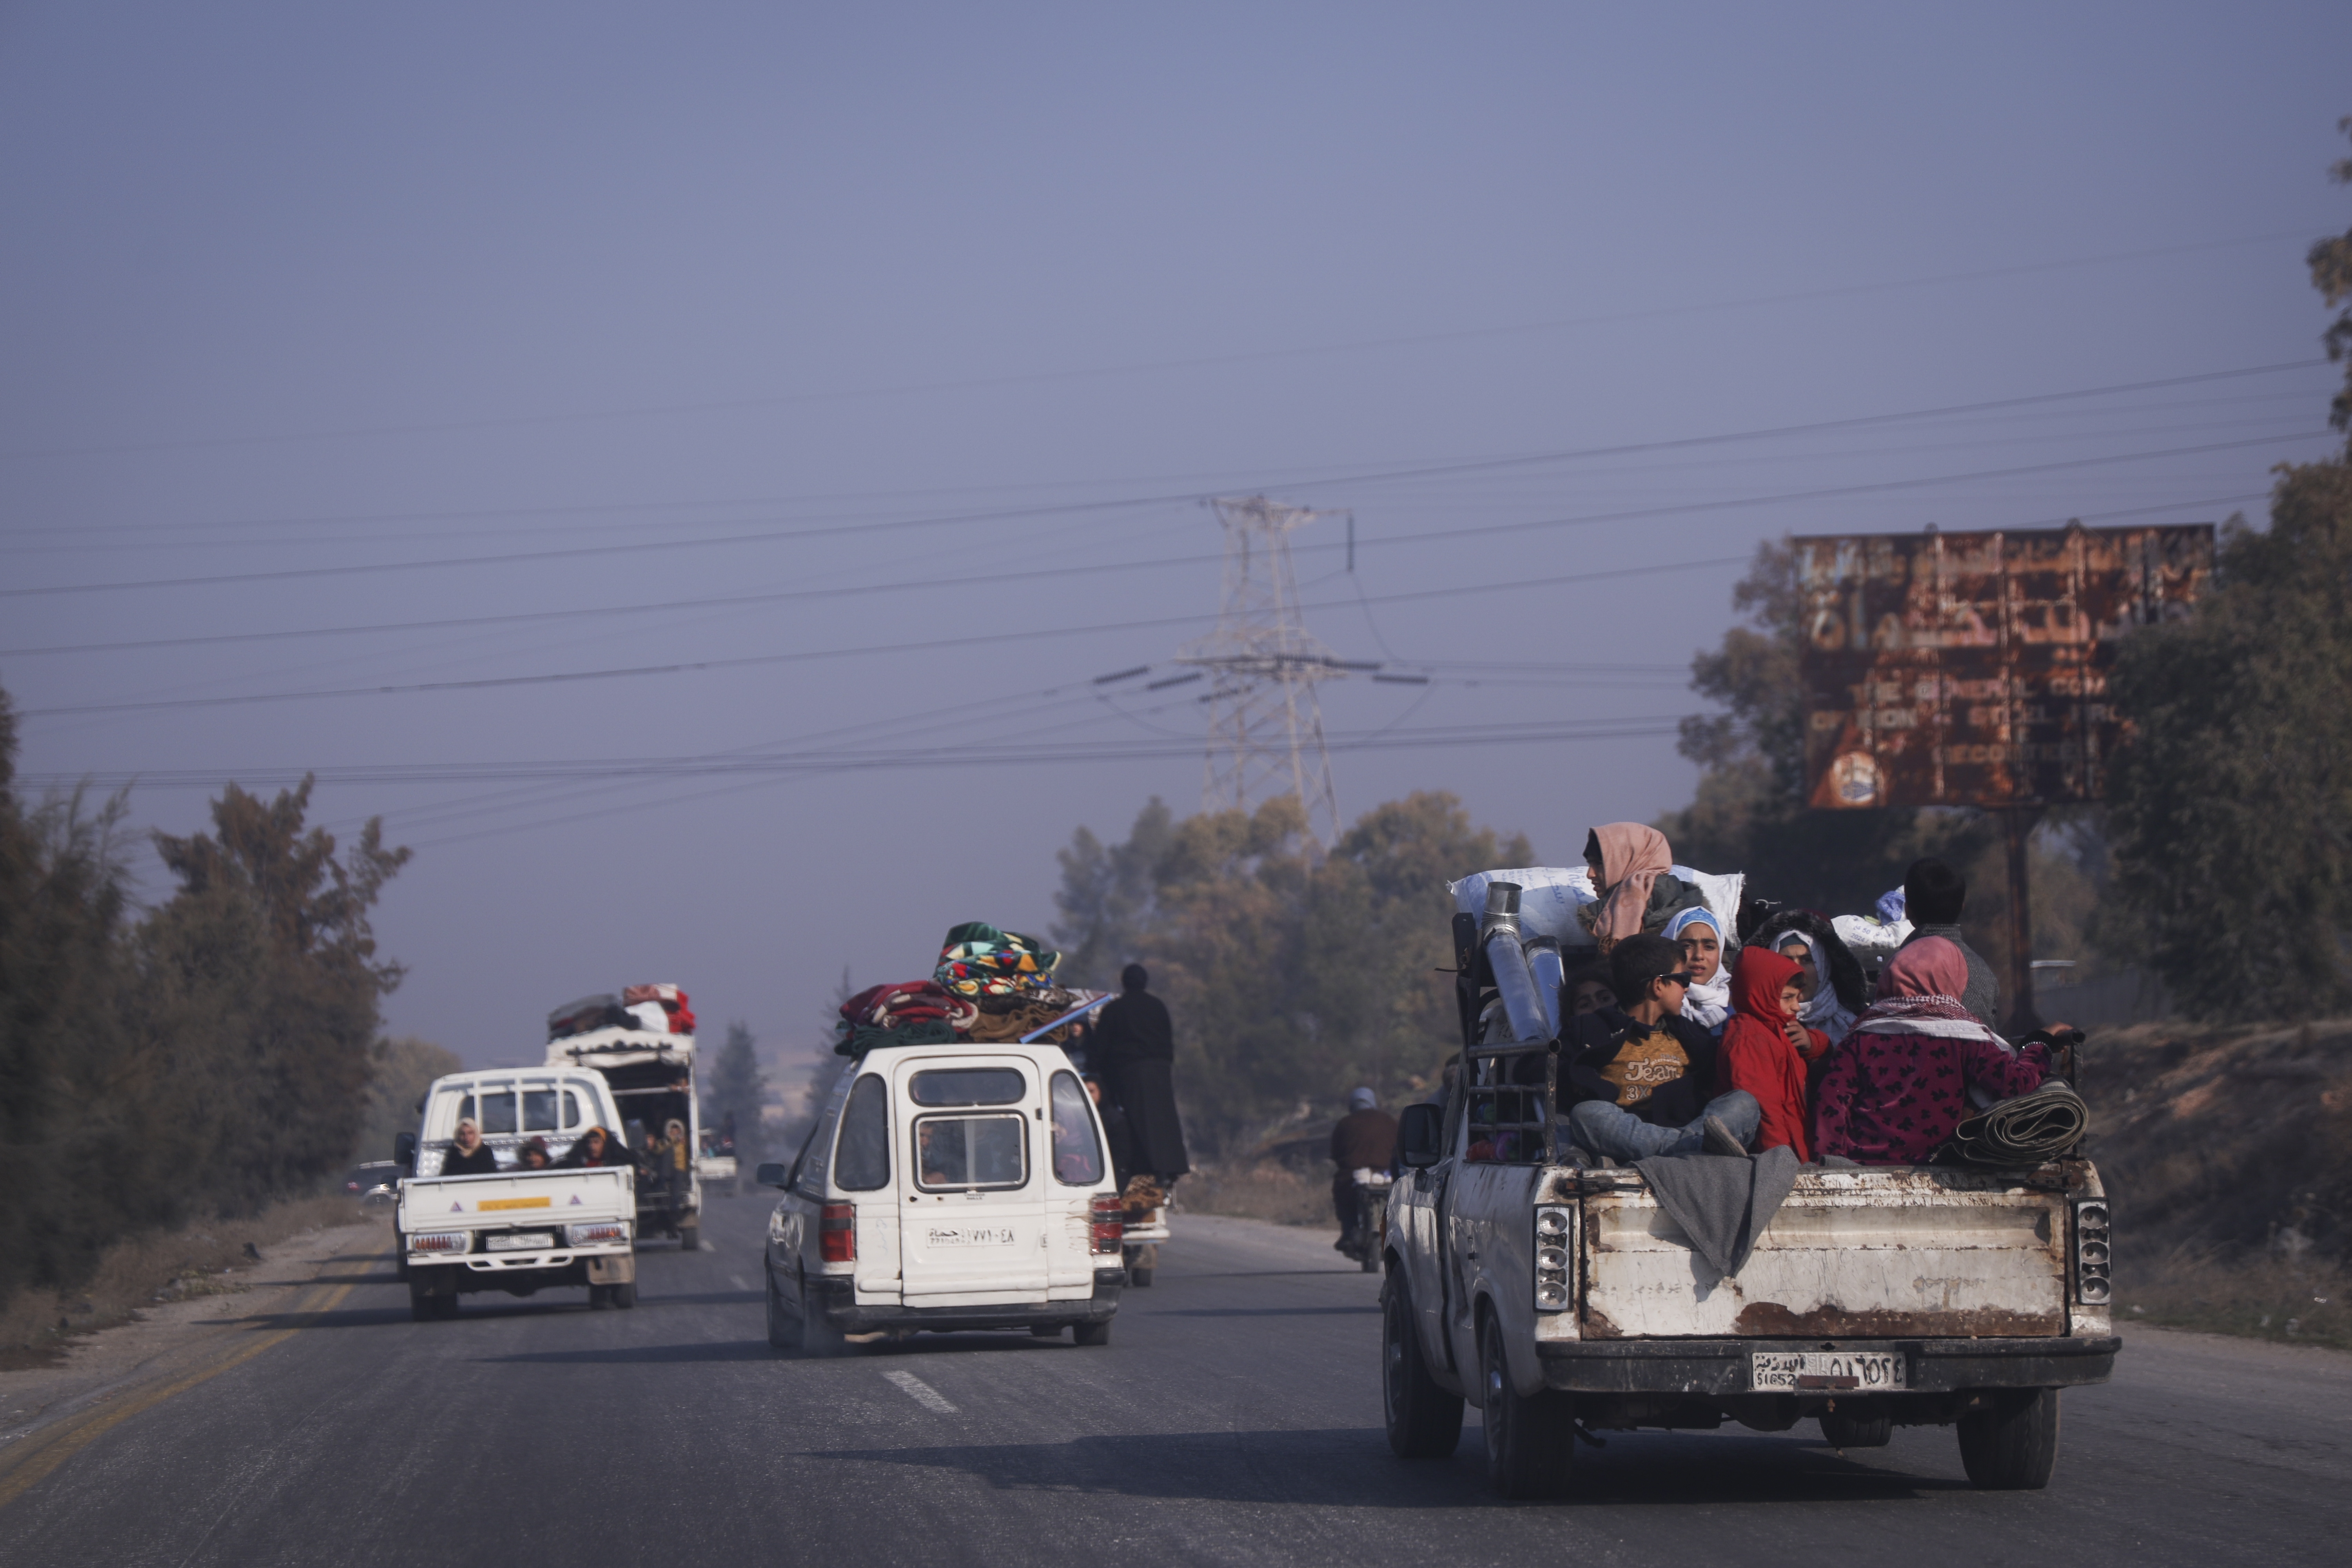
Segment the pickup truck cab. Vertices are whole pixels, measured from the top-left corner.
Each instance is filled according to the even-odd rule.
[[[577,1070],[512,1068],[453,1075],[435,1080],[425,1096],[419,1132],[399,1140],[403,1163],[415,1173],[400,1181],[394,1239],[417,1321],[456,1316],[459,1294],[490,1290],[525,1297],[553,1287],[587,1287],[591,1307],[631,1308],[635,1303],[634,1225],[635,1215],[634,1171],[627,1165],[532,1171],[510,1163],[523,1142],[541,1137],[559,1162],[587,1127],[617,1125],[613,1099],[601,1075]],[[496,1173],[441,1175],[459,1120],[473,1119],[502,1165]]]
[[[1980,1489],[2041,1488],[2056,1460],[2060,1389],[2106,1380],[2119,1342],[2111,1332],[2108,1200],[2090,1161],[2063,1158],[2029,1168],[1805,1166],[1734,1275],[1719,1273],[1666,1214],[1639,1170],[1578,1158],[1564,1134],[1558,1039],[1482,1040],[1498,1032],[1484,957],[1457,931],[1465,1042],[1459,1087],[1444,1105],[1409,1106],[1400,1121],[1401,1176],[1390,1194],[1384,1261],[1384,1402],[1391,1446],[1403,1458],[1448,1456],[1459,1441],[1465,1401],[1481,1407],[1490,1481],[1507,1497],[1554,1495],[1567,1484],[1574,1446],[1601,1428],[1715,1428],[1727,1420],[1773,1432],[1811,1418],[1841,1447],[1885,1445],[1894,1425],[1955,1425],[1967,1475]]]
[[[763,1268],[769,1342],[775,1349],[834,1354],[854,1335],[1022,1328],[1045,1338],[1069,1328],[1079,1344],[1106,1344],[1124,1280],[1122,1207],[1096,1110],[1069,1058],[1055,1045],[949,1045],[881,1047],[845,1066],[797,1159],[759,1167],[759,1184],[783,1189],[770,1218]]]

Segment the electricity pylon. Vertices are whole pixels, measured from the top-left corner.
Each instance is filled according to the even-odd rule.
[[[1214,500],[1225,540],[1220,619],[1212,636],[1186,647],[1176,662],[1200,667],[1212,677],[1202,796],[1203,810],[1251,810],[1268,798],[1295,794],[1304,809],[1309,835],[1327,850],[1335,840],[1340,825],[1316,688],[1349,668],[1306,630],[1298,603],[1288,538],[1291,531],[1327,513],[1254,497]]]

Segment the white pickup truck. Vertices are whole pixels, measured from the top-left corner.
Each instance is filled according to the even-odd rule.
[[[1459,1089],[1444,1106],[1409,1106],[1400,1121],[1401,1177],[1390,1194],[1385,1252],[1383,1391],[1390,1443],[1405,1458],[1449,1456],[1459,1441],[1465,1400],[1481,1407],[1490,1482],[1507,1497],[1554,1496],[1568,1484],[1575,1446],[1603,1428],[1715,1428],[1726,1421],[1778,1432],[1811,1417],[1842,1447],[1885,1445],[1894,1425],[1956,1425],[1966,1474],[1980,1489],[2033,1489],[2046,1484],[2057,1456],[2060,1389],[2107,1380],[2119,1342],[2111,1331],[2108,1201],[2089,1161],[2067,1158],[2027,1169],[1805,1166],[1734,1275],[1717,1270],[1666,1213],[1639,1170],[1575,1160],[1563,1134],[1557,1040],[1495,1042],[1493,972],[1510,968],[1491,963],[1475,929],[1455,933],[1465,1044]]]
[[[586,1286],[592,1308],[635,1306],[635,1173],[629,1164],[530,1171],[512,1164],[518,1149],[538,1138],[559,1162],[589,1126],[614,1127],[618,1121],[609,1089],[600,1074],[576,1070],[501,1068],[436,1079],[425,1094],[419,1133],[401,1136],[396,1153],[414,1173],[400,1181],[395,1240],[415,1320],[454,1317],[460,1293],[496,1290],[526,1297],[542,1289]],[[502,1167],[495,1173],[448,1175],[440,1173],[461,1119],[474,1121]]]

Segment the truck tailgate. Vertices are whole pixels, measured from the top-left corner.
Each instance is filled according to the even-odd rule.
[[[2063,1194],[2005,1184],[1998,1177],[1955,1170],[1902,1169],[1802,1173],[1738,1276],[1724,1279],[1689,1245],[1646,1189],[1592,1194],[1583,1199],[1581,1333],[1587,1339],[1644,1337],[2053,1337],[2066,1333],[2067,1226]]]

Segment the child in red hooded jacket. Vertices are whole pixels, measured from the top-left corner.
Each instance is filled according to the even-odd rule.
[[[1799,1026],[1796,1015],[1804,1003],[1798,963],[1765,947],[1752,946],[1741,950],[1731,974],[1730,994],[1734,1011],[1725,1026],[1718,1051],[1717,1094],[1738,1089],[1754,1097],[1763,1112],[1753,1152],[1786,1145],[1803,1163],[1811,1163],[1807,1101],[1808,1068],[1826,1052],[1830,1044],[1824,1033]]]

